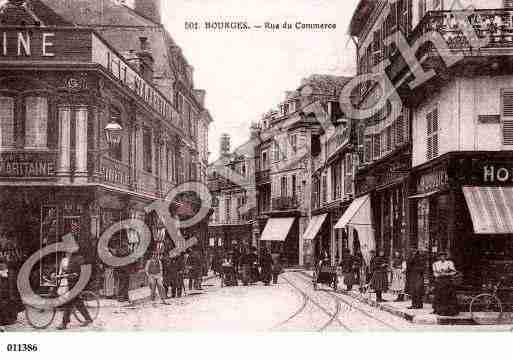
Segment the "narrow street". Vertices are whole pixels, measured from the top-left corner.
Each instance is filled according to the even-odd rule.
[[[161,331],[257,332],[296,332],[300,331],[315,332],[338,332],[343,333],[376,331],[381,332],[442,331],[498,331],[509,332],[512,326],[450,326],[416,325],[391,314],[361,303],[352,298],[322,286],[316,292],[312,287],[310,279],[300,272],[289,271],[281,276],[277,285],[267,287],[259,283],[251,286],[221,287],[219,278],[209,279],[204,285],[204,290],[191,292],[184,298],[169,300],[170,305],[155,304],[146,302],[130,307],[109,307],[101,309],[100,316],[91,327],[83,328],[73,321],[68,329],[72,332]],[[20,323],[7,328],[7,332],[27,332],[34,331],[20,314]],[[45,331],[52,332],[60,322],[62,313],[58,313],[52,326]]]

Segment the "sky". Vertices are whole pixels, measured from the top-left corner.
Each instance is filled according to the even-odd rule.
[[[210,125],[209,138],[210,161],[214,161],[219,155],[219,140],[222,133],[231,134],[232,149],[249,139],[249,127],[251,123],[260,119],[264,113],[277,106],[284,99],[285,91],[294,90],[299,86],[301,79],[313,74],[354,75],[356,66],[354,45],[347,33],[352,14],[359,0],[180,0],[162,0],[162,21],[175,41],[181,48],[190,65],[194,66],[194,86],[207,91],[206,106],[215,121]],[[211,31],[204,28],[207,21],[217,22],[221,21],[246,22],[251,26],[258,25],[264,26],[266,22],[280,24],[280,30],[251,29],[246,31],[236,30]],[[289,23],[327,23],[337,25],[335,30],[284,30],[281,26],[285,21]],[[187,30],[184,22],[195,22],[199,24],[198,30]]]

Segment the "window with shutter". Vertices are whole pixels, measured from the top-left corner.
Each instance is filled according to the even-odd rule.
[[[503,93],[502,105],[503,107],[502,113],[503,129],[503,145],[509,146],[513,145],[513,90],[505,90]]]
[[[369,136],[365,136],[364,155],[364,159],[365,163],[367,163],[371,162],[372,154],[372,138]]]
[[[380,157],[381,139],[380,134],[378,134],[373,136],[373,157],[374,159],[378,159]]]
[[[504,0],[503,3],[503,7],[508,9],[512,9],[513,7],[513,0]]]
[[[386,130],[386,151],[388,152],[392,150],[392,126],[388,126]]]
[[[404,138],[404,119],[403,115],[399,115],[395,122],[395,140],[396,144],[403,144],[405,139]]]
[[[9,147],[13,147],[15,143],[14,140],[14,99],[9,97],[0,97],[0,147],[4,148]]]
[[[439,125],[438,120],[438,108],[436,107],[430,112],[426,116],[427,132],[426,130],[427,148],[427,152],[426,159],[430,160],[437,157],[439,155],[438,136]]]
[[[432,157],[434,158],[438,157],[438,129],[439,131],[438,124],[438,108],[435,108],[432,113]]]

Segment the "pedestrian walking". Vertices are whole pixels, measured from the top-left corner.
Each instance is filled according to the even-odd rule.
[[[405,290],[407,294],[411,297],[412,301],[412,305],[408,309],[423,309],[424,283],[424,276],[426,263],[425,262],[424,257],[418,249],[414,254],[408,261],[406,268],[406,286]]]
[[[172,269],[173,263],[173,258],[170,257],[170,253],[166,253],[163,257],[161,261],[162,262],[163,278],[163,286],[166,299],[167,298],[169,298],[169,289],[172,288],[172,284],[173,268]]]
[[[118,280],[118,302],[129,302],[129,287],[130,281],[131,269],[130,265],[126,265],[121,267],[118,267],[116,271]],[[122,258],[127,257],[130,253],[127,245],[123,245],[117,250],[118,257]]]
[[[370,270],[372,274],[371,281],[371,288],[375,291],[376,295],[376,302],[383,302],[384,300],[381,293],[388,291],[387,267],[388,269],[387,261],[382,250],[381,252],[380,250],[379,255],[376,256],[374,251],[371,253],[375,256],[371,259],[370,266]]]
[[[165,301],[166,297],[164,292],[163,283],[163,275],[162,264],[160,260],[155,253],[146,263],[145,268],[145,273],[148,279],[149,284],[151,292],[151,300],[155,302],[156,296],[156,291],[157,289],[162,304],[169,304]]]
[[[356,274],[357,262],[356,257],[352,255],[348,249],[344,249],[342,256],[342,259],[339,265],[340,265],[342,273],[344,283],[347,291],[351,291],[353,286],[356,281]]]
[[[395,301],[400,302],[404,301],[404,293],[406,281],[406,262],[400,253],[396,251],[394,254],[394,257],[391,264],[391,282],[390,289],[397,297]]]
[[[272,264],[272,278],[273,284],[277,284],[279,275],[282,271],[282,266],[281,262],[280,253],[273,253],[272,256],[273,263]]]
[[[201,290],[201,286],[200,282],[202,267],[201,261],[198,250],[195,247],[187,258],[186,266],[188,270],[188,274],[189,280],[188,286],[189,290],[197,289],[195,290]]]
[[[269,252],[267,248],[264,248],[260,259],[261,272],[261,276],[263,283],[267,286],[269,286],[272,278],[272,273],[273,259]]]
[[[459,314],[456,292],[453,283],[453,279],[457,272],[453,262],[447,258],[447,254],[443,252],[439,254],[439,260],[434,263],[432,267],[435,280],[435,289],[433,306],[434,314],[445,316],[454,316]]]
[[[85,264],[85,260],[80,251],[72,254],[68,252],[60,264],[59,274],[60,280],[60,285],[58,290],[60,295],[65,295],[75,287],[79,279],[81,271],[81,265]],[[61,330],[65,330],[70,322],[71,314],[75,307],[82,315],[85,319],[85,322],[80,326],[88,326],[93,322],[89,312],[80,296],[77,296],[62,306],[64,310],[62,324],[56,329]]]

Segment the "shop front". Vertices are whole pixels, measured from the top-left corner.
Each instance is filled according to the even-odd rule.
[[[489,152],[483,153],[476,152],[461,154],[449,154],[428,165],[417,168],[412,172],[412,184],[410,202],[412,233],[411,241],[412,247],[430,253],[431,261],[435,260],[438,252],[448,252],[458,270],[464,274],[464,286],[477,288],[489,281],[495,281],[505,274],[510,274],[513,263],[513,169],[512,163],[513,154],[509,152]]]
[[[408,201],[409,172],[411,167],[410,162],[410,155],[408,151],[400,151],[394,155],[359,171],[357,177],[356,186],[357,198],[365,198],[366,207],[370,203],[370,218],[376,251],[383,251],[386,257],[391,258],[395,251],[404,256],[408,251],[407,239],[408,235],[408,213],[407,209]],[[368,222],[363,224],[367,226]]]

